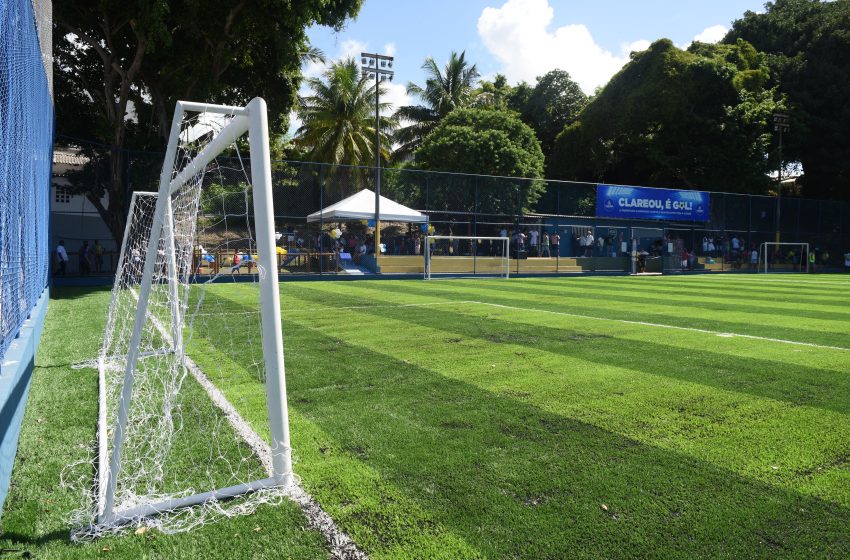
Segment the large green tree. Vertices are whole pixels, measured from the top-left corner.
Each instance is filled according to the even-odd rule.
[[[395,116],[405,125],[396,132],[395,139],[398,145],[393,157],[397,161],[404,161],[409,159],[427,136],[445,116],[456,109],[468,106],[473,101],[475,88],[479,75],[476,65],[470,65],[466,59],[464,51],[459,54],[453,51],[443,70],[431,56],[427,58],[422,67],[426,75],[425,87],[410,82],[407,86],[408,94],[418,98],[423,104],[400,107]]]
[[[117,241],[123,234],[128,188],[126,147],[162,150],[169,132],[170,114],[177,99],[240,104],[255,96],[263,96],[269,104],[273,132],[281,132],[296,98],[302,56],[311,53],[304,30],[311,25],[319,24],[339,27],[358,12],[362,0],[149,0],[102,0],[98,2],[59,2],[54,5],[55,104],[57,111],[57,131],[61,134],[94,139],[107,146],[103,149],[89,148],[94,170],[75,185],[97,209]],[[102,195],[108,194],[105,204],[100,203]]]
[[[549,174],[560,179],[737,192],[764,193],[772,185],[767,173],[774,165],[766,157],[770,150],[772,113],[783,108],[774,91],[766,87],[769,75],[764,56],[743,40],[731,45],[693,44],[686,52],[677,48],[667,39],[656,42],[645,51],[633,54],[633,58],[580,113],[578,120],[566,128],[557,138]]]
[[[736,21],[724,41],[730,43],[742,38],[770,55],[768,59],[774,82],[788,98],[792,129],[784,137],[785,161],[801,161],[804,172],[803,193],[810,196],[850,199],[850,142],[847,137],[850,126],[850,0],[821,1],[817,0],[778,0],[766,4],[764,13],[747,12],[742,19]]]
[[[431,181],[429,197],[431,209],[460,210],[517,215],[529,211],[545,189],[542,180],[544,158],[534,131],[511,112],[480,109],[458,109],[449,114],[424,141],[416,153],[416,165],[419,169],[486,175],[491,177],[454,178],[450,176],[434,177]],[[524,180],[514,178],[529,178]]]
[[[553,150],[556,136],[568,125],[572,123],[587,103],[587,97],[580,88],[578,84],[572,80],[568,72],[557,69],[537,78],[537,83],[520,106],[521,119],[534,129],[540,141],[544,156],[549,159]],[[521,92],[517,92],[518,98]]]

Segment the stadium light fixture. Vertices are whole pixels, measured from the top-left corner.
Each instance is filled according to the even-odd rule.
[[[380,141],[380,130],[379,95],[380,83],[387,80],[392,81],[394,73],[392,69],[394,57],[373,53],[362,52],[361,57],[361,63],[363,76],[375,79],[375,93],[376,97],[375,112],[376,133],[375,137],[376,165],[375,194],[375,234],[374,239],[375,245],[374,249],[376,264],[380,256],[380,196],[381,174]]]

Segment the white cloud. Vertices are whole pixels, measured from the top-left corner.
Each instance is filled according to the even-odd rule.
[[[536,77],[556,68],[566,70],[585,92],[592,93],[596,87],[603,85],[629,60],[629,51],[646,49],[650,42],[642,40],[623,45],[621,53],[615,54],[602,48],[596,43],[587,27],[580,24],[567,25],[553,30],[548,29],[553,19],[553,9],[547,0],[508,0],[499,8],[485,7],[478,21],[478,33],[487,50],[502,63],[501,71],[512,81],[524,80],[533,83]]]
[[[728,31],[726,27],[722,25],[715,25],[707,28],[693,38],[693,42],[712,43],[716,43],[724,38]]]
[[[353,58],[358,62],[362,52],[367,52],[367,43],[355,40],[346,40],[341,43],[340,52],[336,59],[342,59]]]
[[[379,54],[384,54],[391,57],[394,57],[396,52],[396,47],[395,43],[391,42],[386,44],[385,44],[383,49],[381,53]]]
[[[621,45],[621,51],[624,55],[628,55],[632,52],[640,52],[648,49],[651,44],[651,42],[647,40],[638,40],[631,43]]]
[[[386,101],[392,104],[392,108],[389,112],[389,115],[401,106],[411,105],[411,100],[407,93],[405,85],[397,82],[384,82],[383,84],[385,92],[381,98],[382,102]]]

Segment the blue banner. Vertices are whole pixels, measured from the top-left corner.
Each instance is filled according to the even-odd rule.
[[[702,191],[683,191],[677,190],[605,185],[599,184],[597,188],[597,217],[661,220],[706,221],[710,220],[709,203],[709,193]]]

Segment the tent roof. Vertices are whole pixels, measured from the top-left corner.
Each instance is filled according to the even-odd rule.
[[[326,221],[366,220],[375,218],[375,193],[368,189],[363,189],[357,193],[314,213],[307,216],[307,222]],[[427,222],[428,218],[423,214],[380,195],[380,213],[379,217],[381,221],[398,222]]]

